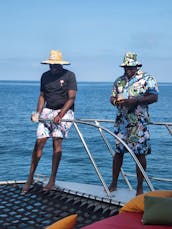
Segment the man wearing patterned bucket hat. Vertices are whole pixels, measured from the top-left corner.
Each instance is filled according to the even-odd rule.
[[[142,64],[137,61],[137,53],[129,52],[125,54],[123,62],[120,66],[124,68],[124,74],[116,79],[113,86],[112,94],[110,98],[111,104],[117,108],[117,113],[114,128],[114,133],[124,141],[134,153],[142,166],[145,171],[146,169],[146,155],[151,153],[150,136],[147,124],[149,123],[149,119],[148,106],[153,103],[158,101],[158,89],[157,82],[154,76],[147,73],[141,71]],[[116,144],[115,154],[113,159],[112,180],[109,189],[111,192],[117,190],[117,183],[120,170],[123,162],[123,158],[124,154],[127,150],[117,139]],[[136,165],[137,182],[136,195],[143,193],[143,182],[144,178],[138,166]]]
[[[37,139],[33,150],[30,171],[27,181],[22,190],[23,195],[24,194],[29,191],[31,185],[33,181],[34,173],[36,169],[42,154],[43,148],[48,138],[52,137],[53,145],[52,168],[51,175],[47,184],[44,188],[44,191],[51,190],[55,186],[55,182],[57,170],[61,159],[62,151],[62,144],[63,138],[67,137],[68,132],[72,124],[72,122],[62,121],[62,117],[66,120],[74,120],[74,104],[77,88],[76,78],[74,73],[70,71],[63,68],[63,65],[69,65],[70,63],[63,60],[61,52],[56,50],[51,50],[48,60],[42,61],[41,64],[49,64],[50,70],[44,73],[41,78],[40,87],[40,94],[38,100],[36,112],[32,114],[31,119],[34,122],[39,122],[37,130]]]

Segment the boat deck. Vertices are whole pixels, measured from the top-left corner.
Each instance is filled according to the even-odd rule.
[[[111,192],[109,197],[107,193],[106,193],[103,187],[103,186],[88,184],[84,184],[72,182],[68,182],[58,181],[57,183],[58,187],[65,191],[75,194],[76,192],[79,195],[89,196],[87,197],[99,200],[97,199],[104,199],[104,201],[109,202],[122,206],[127,202],[132,199],[136,195],[136,191],[122,188],[116,190],[116,191]]]
[[[12,181],[4,183],[6,182],[0,184],[0,221],[1,229],[17,229],[21,228],[34,229],[41,229],[45,228],[60,219],[72,214],[78,214],[76,229],[113,215],[116,215],[121,206],[118,204],[113,203],[113,201],[107,201],[103,196],[99,197],[93,196],[94,193],[90,194],[90,196],[86,193],[76,192],[67,188],[71,185],[66,183],[60,184],[61,188],[56,188],[53,190],[47,192],[43,191],[43,183],[38,182],[34,183],[29,191],[24,195],[21,194],[22,187],[25,182],[17,182]],[[81,185],[81,189],[85,189],[85,186]],[[88,189],[91,190],[91,187],[88,186]],[[73,185],[76,187],[76,184]],[[97,191],[97,187],[95,187]]]
[[[90,151],[87,146],[85,139],[77,124],[87,124],[85,125],[96,127],[100,133],[109,151],[113,155],[112,148],[102,130],[121,142],[126,148],[141,171],[150,190],[153,192],[154,188],[149,178],[143,169],[137,158],[129,147],[113,133],[105,127],[99,125],[97,119],[95,122],[91,121],[85,121],[77,120],[73,123],[90,160],[102,185],[102,186],[87,184],[83,184],[71,182],[57,181],[56,186],[52,191],[43,191],[43,186],[46,185],[47,180],[45,176],[41,176],[39,175],[34,177],[35,181],[28,192],[24,195],[21,194],[22,187],[25,181],[14,181],[0,182],[0,229],[18,229],[22,228],[31,229],[43,229],[55,222],[63,218],[72,214],[78,214],[78,220],[75,228],[78,229],[84,226],[108,217],[118,214],[119,209],[127,202],[135,196],[136,192],[133,190],[124,170],[122,168],[121,173],[129,189],[119,189],[111,193],[110,193],[103,177],[99,170],[97,165]],[[171,179],[154,178],[154,179],[166,182],[172,182]],[[166,126],[172,136],[172,130],[169,128],[172,124],[160,123]]]

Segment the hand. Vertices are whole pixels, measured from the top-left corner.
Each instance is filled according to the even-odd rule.
[[[32,113],[31,117],[31,121],[34,122],[38,122],[39,121],[40,113],[39,112],[35,112],[33,113]]]
[[[53,121],[55,122],[53,123],[60,123],[61,119],[64,117],[65,113],[62,109],[61,109],[57,116],[55,116]]]
[[[61,119],[58,114],[56,117],[55,115],[53,122],[56,124],[60,122],[61,120]]]
[[[124,99],[122,100],[116,101],[116,104],[119,105],[125,106],[129,108],[133,108],[137,106],[137,98],[135,97],[129,97],[128,99]]]

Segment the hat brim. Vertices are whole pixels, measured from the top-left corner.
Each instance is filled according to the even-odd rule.
[[[142,67],[142,64],[140,63],[138,63],[134,65],[128,65],[123,63],[123,64],[120,65],[120,67]]]
[[[41,64],[56,64],[65,65],[69,65],[72,63],[65,61],[58,61],[48,60],[44,60],[46,61],[42,61]]]

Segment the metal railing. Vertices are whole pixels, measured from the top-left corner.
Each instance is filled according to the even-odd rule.
[[[137,158],[134,153],[125,142],[110,130],[102,125],[101,123],[114,123],[114,120],[93,119],[78,119],[70,120],[62,119],[62,121],[72,122],[79,137],[88,156],[97,174],[97,175],[101,182],[108,196],[112,196],[98,167],[87,144],[83,134],[80,129],[78,124],[88,125],[98,129],[99,132],[108,150],[112,156],[113,158],[114,152],[114,151],[111,146],[111,145],[106,137],[104,133],[106,132],[120,142],[124,146],[131,156],[139,168],[147,184],[150,191],[154,191],[154,188],[150,180],[150,179],[159,180],[166,182],[172,182],[172,179],[158,178],[152,177],[148,177],[142,166]],[[129,189],[129,191],[133,189],[131,184],[128,179],[128,176],[133,176],[132,174],[126,173],[124,171],[122,167],[121,169],[121,173],[123,178]],[[172,128],[171,130],[172,123],[160,122],[150,122],[149,125],[158,125],[165,126],[170,134],[171,136],[172,134]],[[40,122],[48,121],[52,122],[52,120],[45,120],[41,119]]]

